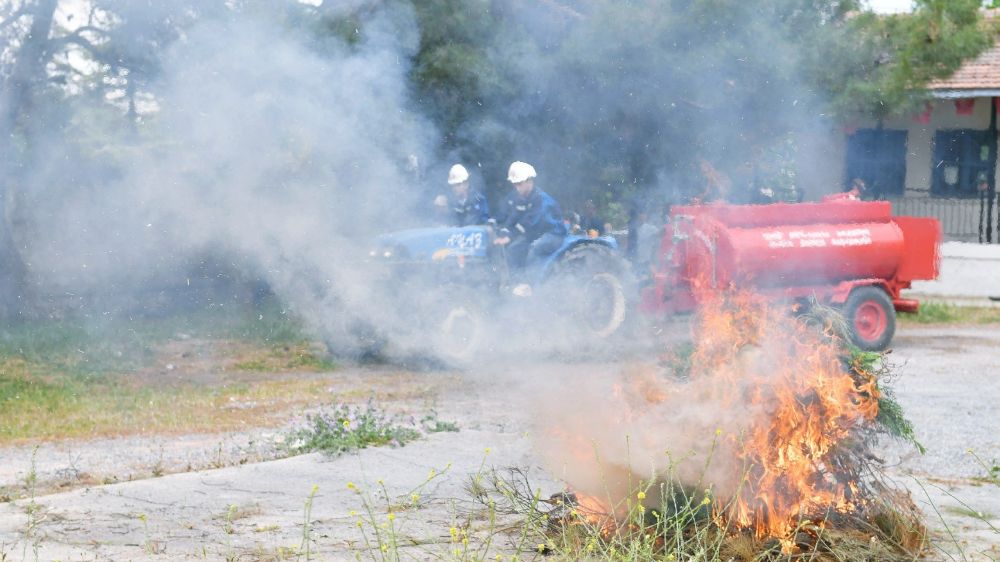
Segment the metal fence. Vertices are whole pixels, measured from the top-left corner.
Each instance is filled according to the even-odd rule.
[[[937,218],[941,223],[944,236],[946,240],[986,243],[1000,243],[1000,200],[997,195],[986,192],[982,196],[969,198],[939,198],[922,196],[891,199],[894,214],[912,216]]]

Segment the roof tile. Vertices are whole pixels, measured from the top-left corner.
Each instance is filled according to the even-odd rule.
[[[994,47],[984,52],[974,59],[966,62],[953,74],[949,78],[932,81],[927,88],[931,90],[959,90],[1000,89],[1000,43],[996,43]]]

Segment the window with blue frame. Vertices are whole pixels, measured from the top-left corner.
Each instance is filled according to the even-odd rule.
[[[856,178],[863,179],[871,196],[881,199],[886,197],[903,195],[905,188],[907,131],[890,129],[860,129],[847,138],[847,168],[846,181],[848,185]]]
[[[978,195],[977,186],[977,178],[981,173],[989,177],[989,171],[995,166],[995,154],[987,130],[965,129],[936,131],[933,152],[931,195],[938,197],[973,197]]]

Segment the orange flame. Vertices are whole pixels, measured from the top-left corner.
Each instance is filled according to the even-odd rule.
[[[820,517],[833,511],[847,513],[858,508],[854,482],[842,482],[830,459],[836,448],[862,422],[873,419],[878,413],[878,393],[873,379],[858,382],[842,365],[838,346],[757,296],[744,292],[721,298],[706,298],[698,317],[692,377],[710,377],[718,388],[742,389],[749,394],[719,393],[720,408],[745,399],[765,413],[740,434],[727,437],[746,470],[746,477],[731,501],[716,506],[716,516],[738,528],[752,529],[755,535],[788,538],[801,518]]]
[[[778,537],[787,551],[794,549],[791,539],[799,521],[810,520],[820,524],[829,514],[852,512],[863,506],[855,477],[837,463],[840,448],[857,429],[878,415],[878,391],[873,376],[855,376],[842,364],[840,345],[790,316],[787,307],[775,305],[747,291],[719,295],[700,295],[703,305],[696,318],[689,381],[684,383],[649,372],[626,372],[614,382],[576,380],[575,405],[565,413],[549,410],[546,419],[558,425],[540,435],[543,456],[548,455],[551,466],[562,464],[565,477],[589,511],[606,514],[614,510],[584,493],[601,494],[616,502],[631,492],[626,484],[643,471],[649,480],[663,477],[662,455],[666,449],[671,477],[689,486],[704,481],[712,486],[712,514],[722,528],[751,531],[757,537]],[[721,428],[715,441],[706,446],[703,432]],[[625,447],[619,443],[622,434],[630,437]],[[704,458],[713,459],[706,475]],[[687,456],[677,463],[674,452]]]
[[[604,535],[610,535],[614,529],[614,519],[612,515],[612,509],[608,506],[606,502],[596,497],[583,494],[576,494],[576,514],[579,519],[594,528],[598,529]]]

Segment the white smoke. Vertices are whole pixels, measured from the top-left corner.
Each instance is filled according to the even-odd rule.
[[[194,263],[215,259],[246,275],[258,276],[329,338],[351,321],[347,314],[377,322],[391,315],[369,292],[369,272],[361,265],[373,233],[411,224],[414,192],[406,168],[408,156],[429,154],[437,138],[433,126],[409,107],[405,80],[417,41],[412,13],[403,5],[367,9],[364,31],[355,45],[331,38],[322,45],[308,45],[300,30],[286,29],[268,19],[269,11],[244,14],[229,10],[224,18],[209,18],[195,25],[163,56],[161,76],[153,87],[160,108],[140,129],[137,149],[115,156],[124,163],[117,177],[93,188],[69,190],[43,212],[32,213],[31,264],[44,290],[105,291],[112,287],[182,286]]]

